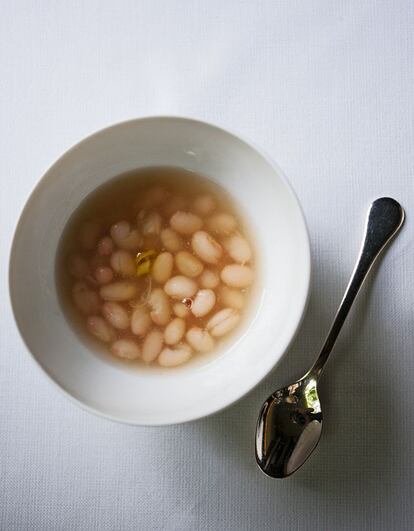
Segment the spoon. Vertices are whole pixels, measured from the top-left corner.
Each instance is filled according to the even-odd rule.
[[[395,199],[384,197],[376,200],[371,204],[368,214],[363,242],[356,265],[340,305],[319,356],[314,364],[306,374],[296,382],[273,393],[264,403],[260,412],[256,430],[256,460],[263,473],[275,478],[283,478],[290,475],[303,465],[317,445],[321,435],[323,417],[317,387],[319,379],[344,322],[357,295],[375,260],[401,227],[405,216],[403,208]]]

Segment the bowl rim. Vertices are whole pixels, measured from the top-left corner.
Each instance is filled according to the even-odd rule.
[[[167,115],[162,114],[145,116],[121,121],[99,129],[83,138],[63,152],[43,173],[31,190],[25,201],[14,228],[11,241],[8,264],[8,293],[14,319],[18,333],[31,358],[46,377],[57,389],[73,403],[85,410],[99,417],[123,424],[138,426],[164,426],[182,424],[210,416],[226,409],[240,400],[257,387],[270,372],[274,370],[285,356],[300,330],[308,306],[310,295],[312,264],[309,231],[303,209],[297,195],[284,172],[268,153],[247,137],[231,130],[200,119],[171,114]],[[301,310],[292,329],[289,340],[281,347],[279,356],[272,365],[268,366],[240,393],[233,396],[230,401],[214,408],[210,411],[188,416],[179,420],[148,422],[143,422],[117,417],[85,403],[72,394],[59,382],[55,378],[33,353],[26,340],[21,326],[19,322],[13,300],[12,287],[12,265],[14,258],[16,240],[24,219],[24,215],[37,194],[41,193],[43,187],[48,185],[48,180],[52,179],[51,173],[62,159],[77,149],[83,144],[111,130],[138,123],[154,121],[170,121],[172,120],[206,126],[233,137],[252,149],[268,163],[275,171],[296,204],[303,233],[305,246],[303,250],[305,257],[303,265],[306,278],[305,288],[301,296]]]

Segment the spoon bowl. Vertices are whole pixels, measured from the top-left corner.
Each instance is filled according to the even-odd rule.
[[[317,380],[310,376],[302,379],[273,393],[263,404],[259,417],[257,428],[256,458],[261,469],[268,475],[275,478],[282,478],[290,475],[302,465],[312,453],[319,441],[322,429],[322,411],[317,389]]]

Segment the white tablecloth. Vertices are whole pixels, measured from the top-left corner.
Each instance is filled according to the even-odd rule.
[[[1,303],[0,412],[0,528],[7,530],[281,530],[408,530],[413,528],[413,455],[412,386],[414,365],[413,332],[414,288],[413,187],[414,3],[410,0],[218,1],[17,1],[2,3],[0,19]],[[241,133],[269,152],[286,172],[303,205],[309,225],[313,254],[313,287],[308,313],[293,347],[274,373],[244,399],[221,414],[189,424],[155,429],[124,426],[87,414],[62,397],[38,370],[24,348],[13,321],[7,291],[7,261],[12,235],[20,210],[36,182],[52,162],[79,139],[116,121],[152,114],[176,114],[205,119]],[[316,354],[342,294],[358,250],[366,209],[372,198],[389,194],[400,200],[408,210],[407,223],[364,290],[340,338],[321,385],[325,419],[323,438],[315,455],[298,474],[283,482],[267,479],[256,467],[253,446],[256,417],[261,403],[272,390],[300,375]]]

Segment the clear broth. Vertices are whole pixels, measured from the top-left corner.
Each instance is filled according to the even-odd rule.
[[[108,235],[111,225],[121,220],[127,220],[135,228],[140,199],[149,187],[160,186],[164,187],[174,196],[185,197],[190,211],[192,202],[195,197],[204,194],[209,194],[214,197],[216,204],[215,212],[227,212],[237,219],[237,230],[248,240],[254,256],[248,263],[257,277],[257,262],[256,252],[246,218],[226,190],[206,177],[181,168],[169,167],[150,167],[136,170],[115,177],[95,190],[86,197],[71,216],[62,235],[58,250],[56,264],[56,281],[60,302],[65,315],[76,331],[87,345],[111,362],[119,364],[143,368],[148,366],[139,360],[131,361],[117,358],[111,354],[107,345],[97,340],[87,331],[85,323],[86,319],[75,307],[72,299],[71,292],[74,281],[68,270],[68,261],[71,255],[80,253],[79,232],[85,223],[98,220],[102,226],[102,236]],[[252,312],[256,298],[257,278],[251,286],[242,290],[246,301],[241,312],[241,319],[237,327],[224,337],[219,338],[214,349],[207,353],[195,353],[186,365],[211,359],[233,345],[241,335]],[[203,327],[208,319],[223,307],[218,297],[214,307],[207,317],[197,318],[191,314],[185,318],[187,331],[192,326]],[[157,253],[165,250],[159,238],[149,237],[144,243],[144,249],[154,249]],[[235,262],[225,253],[216,267],[220,270],[226,265]],[[89,261],[96,252],[82,250],[83,256]],[[122,332],[121,337],[138,339],[130,332]],[[186,240],[186,236],[180,236],[187,242],[183,249],[192,252],[190,244]],[[172,276],[181,274],[174,265]],[[102,258],[102,265],[107,265],[110,259]],[[154,208],[150,210],[163,210],[163,205],[159,208]],[[212,234],[219,241],[219,236]],[[128,302],[123,305],[128,309]]]

